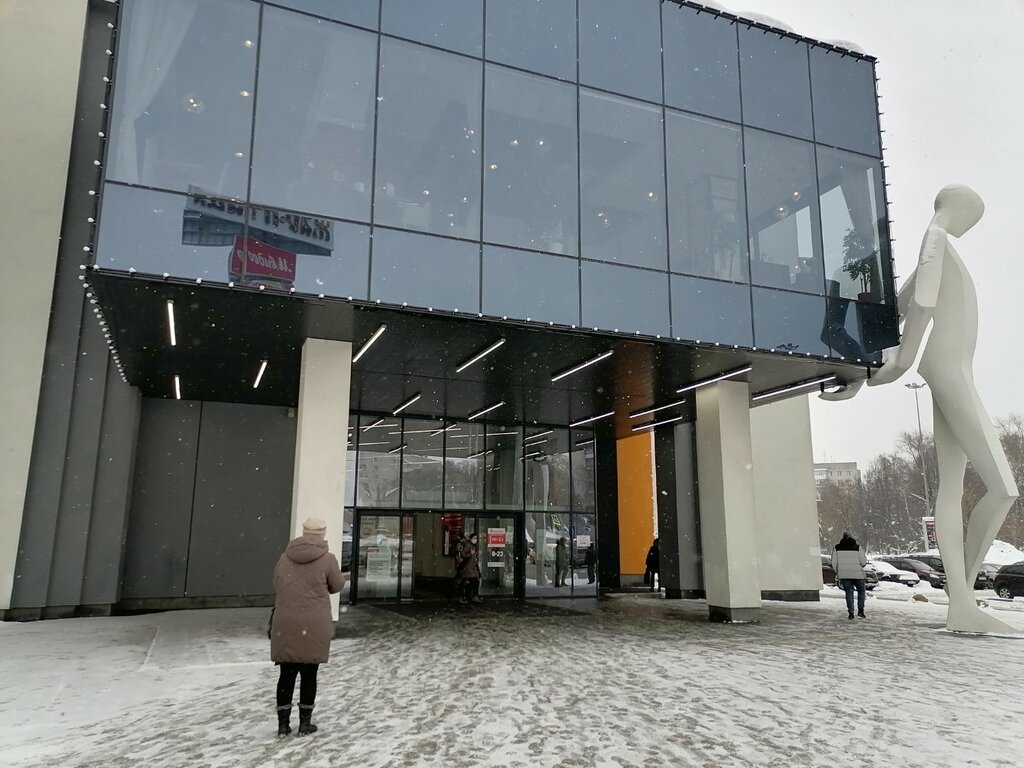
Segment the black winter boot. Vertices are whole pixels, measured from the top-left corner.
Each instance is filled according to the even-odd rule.
[[[278,707],[277,711],[278,717],[278,730],[277,734],[278,738],[283,738],[291,734],[292,730],[290,726],[291,705],[288,706]]]
[[[302,736],[314,733],[318,730],[317,726],[311,723],[311,718],[313,709],[313,705],[305,705],[299,704],[299,725],[297,735]]]

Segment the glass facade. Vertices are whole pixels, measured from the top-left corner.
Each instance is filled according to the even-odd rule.
[[[203,3],[123,0],[95,263],[107,269],[253,287],[596,328],[603,331],[763,347],[796,344],[802,354],[871,358],[896,324],[872,62],[690,8],[652,0],[337,0],[209,0]]]

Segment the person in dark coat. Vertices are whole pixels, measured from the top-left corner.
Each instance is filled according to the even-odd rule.
[[[554,587],[560,587],[565,585],[569,567],[569,554],[565,537],[560,537],[555,546]]]
[[[646,561],[646,568],[650,576],[649,591],[655,591],[655,581],[658,576],[660,568],[660,551],[658,538],[655,538],[647,554]],[[657,588],[660,592],[660,582]]]
[[[588,584],[593,584],[596,579],[597,552],[594,543],[591,543],[588,547],[585,553],[585,559],[584,561],[586,566],[588,579]]]
[[[296,678],[301,675],[298,736],[309,734],[318,730],[311,722],[317,687],[316,678],[319,664],[327,662],[334,629],[329,595],[340,592],[345,583],[336,558],[328,549],[325,521],[310,518],[303,523],[303,535],[290,541],[278,561],[274,571],[275,604],[271,625],[271,659],[281,667],[277,690],[278,738],[291,734],[290,717]]]
[[[478,603],[484,602],[479,594],[481,575],[479,562],[478,535],[474,533],[469,536],[468,540],[463,546],[460,552],[462,560],[461,575],[465,590],[464,594],[459,603],[473,602]]]

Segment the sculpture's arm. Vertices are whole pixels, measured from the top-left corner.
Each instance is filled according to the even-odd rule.
[[[913,298],[916,285],[917,272],[916,268],[907,279],[899,290],[897,296],[897,301],[898,311],[901,317],[905,316],[908,312]]]

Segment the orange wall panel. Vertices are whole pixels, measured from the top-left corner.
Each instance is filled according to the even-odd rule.
[[[653,448],[653,433],[647,432],[616,441],[618,497],[618,518],[620,553],[620,574],[644,574],[646,556],[655,534],[655,514]]]

